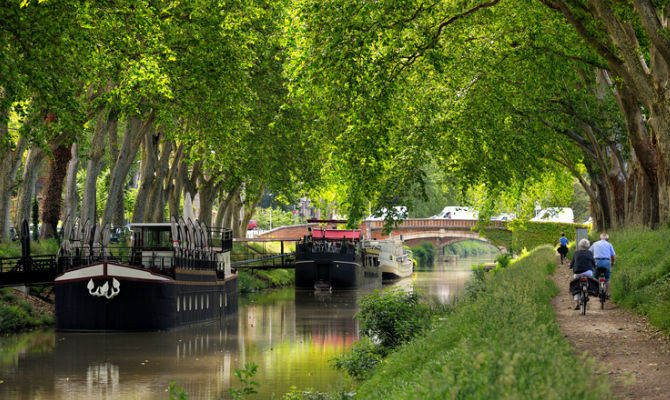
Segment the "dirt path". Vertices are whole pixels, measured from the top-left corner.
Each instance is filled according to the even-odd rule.
[[[572,272],[566,264],[562,265],[558,261],[558,267],[552,278],[561,291],[552,300],[552,305],[556,313],[558,323],[565,336],[574,346],[578,355],[587,354],[597,360],[599,373],[608,374],[613,388],[614,397],[618,399],[670,399],[670,343],[667,337],[648,324],[644,318],[608,301],[604,310],[600,310],[600,304],[597,298],[590,298],[585,316],[581,315],[579,310],[573,310],[575,304],[568,290],[569,282],[572,278]]]

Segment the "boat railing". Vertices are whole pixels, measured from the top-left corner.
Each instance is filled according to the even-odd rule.
[[[349,243],[344,244],[339,241],[315,241],[311,242],[298,243],[297,247],[297,251],[302,253],[323,254],[349,254],[356,255],[358,247]]]
[[[233,234],[232,230],[228,228],[216,227],[211,227],[207,229],[209,229],[210,247],[216,247],[217,241],[220,241],[221,248],[221,252],[232,251],[233,245]]]
[[[58,257],[58,266],[63,271],[98,262],[108,262],[128,265],[148,269],[155,272],[175,278],[175,268],[197,270],[215,270],[223,279],[223,270],[216,252],[201,250],[179,250],[177,255],[173,249],[165,248],[158,248],[152,249],[148,248],[140,249],[129,247],[118,247],[114,246],[98,252],[93,251],[88,247],[70,248],[70,255]]]

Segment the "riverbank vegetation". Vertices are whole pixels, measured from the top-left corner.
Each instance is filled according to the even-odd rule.
[[[53,311],[53,305],[47,303],[33,296],[29,296],[11,288],[0,288],[0,333],[14,332],[44,326],[52,325],[54,321]]]
[[[501,229],[490,226],[480,227],[479,233],[496,245],[507,248],[511,252],[517,254],[524,249],[529,250],[544,244],[554,244],[558,245],[558,240],[561,236],[561,233],[565,233],[566,237],[571,243],[575,241],[576,227],[590,228],[586,225],[562,223],[555,223],[537,222],[520,219],[516,219],[506,223],[506,229]]]
[[[572,348],[558,329],[550,303],[551,296],[557,294],[557,288],[545,277],[555,269],[555,249],[544,245],[496,273],[485,275],[470,286],[467,293],[454,307],[444,312],[428,330],[374,365],[369,379],[363,381],[356,389],[358,399],[399,399],[414,398],[431,399],[454,398],[566,398],[599,399],[607,397],[609,392],[606,376],[595,375],[592,361],[575,356]]]
[[[238,291],[241,293],[250,293],[265,289],[287,286],[295,284],[295,271],[292,269],[272,269],[270,270],[242,270],[238,271]]]
[[[410,248],[416,261],[419,268],[430,268],[434,266],[436,255],[435,246],[430,242],[424,242],[418,246]]]
[[[656,230],[640,228],[617,230],[609,233],[611,242],[617,254],[611,278],[611,295],[613,300],[619,304],[647,316],[652,324],[663,330],[666,334],[670,334],[670,254],[668,250],[668,239],[670,232],[668,228]]]
[[[58,250],[58,241],[54,238],[37,241],[31,241],[30,245],[31,255],[39,255],[56,254]],[[13,241],[4,243],[0,242],[0,258],[9,257],[21,257],[21,253],[22,251],[20,241]]]
[[[444,255],[456,255],[461,258],[482,256],[483,255],[489,255],[498,254],[499,250],[494,246],[485,242],[469,240],[455,243],[444,247]]]

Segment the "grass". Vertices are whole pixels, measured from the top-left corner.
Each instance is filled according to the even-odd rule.
[[[238,288],[241,293],[250,293],[265,289],[293,285],[295,282],[295,271],[292,269],[274,269],[272,270],[240,271],[238,273]]]
[[[58,250],[58,241],[54,238],[38,241],[31,241],[30,245],[31,249],[31,255],[35,255],[56,254]],[[16,242],[0,243],[0,258],[17,257],[21,257],[21,246],[19,241],[14,241]]]
[[[9,288],[2,288],[0,291],[0,332],[2,333],[19,331],[33,328],[41,326],[53,325],[53,316],[49,315],[40,315],[36,312],[31,304],[23,300],[19,300],[15,294],[13,289]]]
[[[559,289],[545,277],[555,268],[555,247],[542,246],[504,269],[485,276],[467,295],[426,334],[405,345],[384,360],[374,375],[357,388],[358,399],[397,399],[492,398],[563,399],[568,398],[597,399],[610,397],[606,376],[593,376],[594,361],[577,358],[557,326],[550,299]]]
[[[670,253],[667,249],[670,229],[653,230],[641,228],[634,228],[609,232],[611,242],[617,255],[611,278],[611,291],[612,299],[619,304],[647,316],[652,324],[663,330],[666,334],[670,334]]]

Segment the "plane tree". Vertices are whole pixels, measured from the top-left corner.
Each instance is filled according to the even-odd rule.
[[[590,194],[598,226],[605,227],[637,221],[651,225],[656,222],[654,207],[643,189],[650,187],[640,155],[640,126],[621,116],[622,104],[630,100],[612,78],[605,57],[592,49],[561,18],[540,3],[484,1],[417,3],[378,2],[373,5],[363,2],[327,2],[297,1],[292,25],[297,32],[290,67],[294,74],[294,93],[318,119],[317,131],[334,136],[335,147],[344,150],[334,156],[342,170],[336,173],[347,182],[349,209],[360,209],[368,198],[381,199],[386,207],[402,202],[402,197],[416,190],[412,182],[421,182],[420,163],[428,157],[436,158],[446,173],[458,177],[462,188],[483,184],[492,196],[507,191],[521,193],[525,185],[541,181],[546,175],[572,173]],[[420,137],[425,146],[418,150],[408,145],[407,138]],[[398,142],[407,147],[411,155],[396,150]]]

